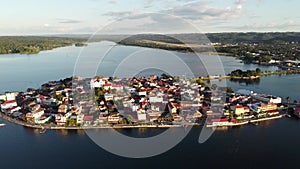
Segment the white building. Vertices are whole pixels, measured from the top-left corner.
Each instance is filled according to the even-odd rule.
[[[139,109],[139,105],[135,104],[132,104],[131,107],[132,111],[137,111]]]
[[[97,80],[93,79],[91,79],[90,84],[91,89],[95,88],[99,88],[103,86],[105,83],[106,82],[101,79]]]
[[[145,109],[141,108],[140,107],[137,111],[137,116],[139,121],[145,121],[146,119],[146,114]]]
[[[67,119],[64,115],[60,114],[55,114],[55,120],[56,124],[60,126],[64,126],[66,123],[66,119]]]
[[[150,96],[149,99],[150,103],[159,103],[163,102],[163,97],[157,96]]]
[[[9,101],[3,102],[1,105],[1,109],[3,110],[11,108],[17,106],[17,102],[15,100],[11,100]]]
[[[35,122],[39,120],[40,118],[44,113],[44,109],[42,108],[39,109],[39,110],[31,112],[32,113],[27,113],[26,116],[27,121]]]
[[[7,93],[5,94],[6,96],[6,100],[8,101],[17,99],[16,98],[16,94],[14,93]]]
[[[140,90],[138,93],[139,96],[146,96],[147,94],[146,90]]]
[[[10,114],[11,114],[20,110],[21,110],[21,107],[17,106],[7,109],[7,113]]]

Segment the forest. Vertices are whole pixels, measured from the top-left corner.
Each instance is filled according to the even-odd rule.
[[[130,36],[118,42],[119,44],[126,45],[142,46],[146,47],[157,48],[187,52],[213,52],[211,48],[199,47],[194,47],[191,49],[183,45],[180,46],[179,44],[190,44],[205,45],[209,44],[214,43],[213,46],[216,52],[232,56],[237,57],[245,61],[250,61],[267,62],[273,59],[280,60],[289,59],[296,60],[296,59],[300,60],[300,32],[292,32],[258,33],[250,32],[248,33],[219,33],[197,34],[198,33],[190,34],[171,34],[167,35],[147,34],[142,34]]]
[[[86,41],[86,39],[78,38],[53,37],[31,36],[0,36],[0,54],[20,53],[21,54],[34,54],[44,50],[49,50],[60,47],[69,46],[74,45],[72,44],[84,42]]]

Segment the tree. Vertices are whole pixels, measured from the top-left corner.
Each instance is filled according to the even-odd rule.
[[[291,96],[287,96],[286,99],[289,104],[291,98],[289,97]]]
[[[61,94],[57,94],[59,95],[54,95],[54,98],[59,101],[62,101],[63,97],[63,95]]]
[[[260,68],[256,68],[256,74],[259,75],[262,73],[261,69]]]
[[[226,90],[227,93],[234,93],[234,92],[233,88],[229,87],[227,87]]]

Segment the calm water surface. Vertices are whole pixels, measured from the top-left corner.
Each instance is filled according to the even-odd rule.
[[[257,126],[248,125],[227,130],[217,130],[208,141],[202,144],[197,143],[201,128],[196,126],[183,141],[171,150],[158,156],[144,159],[130,159],[117,156],[109,153],[99,147],[91,141],[84,131],[48,131],[44,134],[40,134],[37,130],[28,129],[11,123],[5,122],[7,126],[0,128],[0,166],[5,169],[34,168],[57,168],[61,169],[76,168],[89,168],[93,169],[98,168],[124,168],[128,169],[137,168],[147,168],[151,169],[156,168],[221,168],[219,169],[229,168],[299,168],[298,158],[300,149],[297,143],[300,143],[300,121],[293,119],[283,118],[283,119],[261,123]],[[0,93],[13,90],[25,90],[29,87],[39,87],[42,83],[67,77],[72,76],[77,57],[82,48],[74,47],[66,47],[49,51],[45,51],[35,55],[2,55],[0,58],[1,71],[0,72]],[[300,84],[299,75],[289,75],[287,76],[273,76],[262,78],[258,83],[250,84],[227,81],[227,85],[237,89],[244,88],[263,93],[269,93],[283,97],[288,95],[295,99],[299,100]],[[255,69],[258,65],[243,65],[240,61],[230,57],[221,57],[226,74],[235,69]],[[149,129],[145,130],[132,129],[125,131],[134,137],[147,136],[160,131],[164,129]],[[120,59],[127,54],[140,48],[132,47],[117,46],[111,53],[113,55],[119,55]],[[98,44],[97,51],[90,51],[97,53],[105,48]],[[264,70],[275,70],[275,67],[259,67]],[[111,62],[111,60],[107,59],[105,63]],[[187,54],[181,54],[183,57]],[[111,72],[102,72],[103,74]]]

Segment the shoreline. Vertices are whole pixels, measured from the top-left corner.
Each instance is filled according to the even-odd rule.
[[[210,124],[206,125],[207,128],[222,127],[228,127],[241,126],[249,124],[254,124],[252,123],[267,121],[272,120],[279,119],[283,117],[284,117],[284,116],[280,114],[281,115],[278,115],[270,117],[261,118],[257,119],[253,119],[241,122],[235,123],[231,123],[224,125],[214,125]]]
[[[285,116],[282,114],[270,117],[261,118],[257,119],[253,119],[241,122],[234,123],[230,123],[225,125],[211,125],[213,124],[202,125],[197,123],[193,123],[181,125],[175,125],[177,124],[171,125],[112,125],[114,126],[109,125],[89,126],[82,126],[66,127],[62,126],[44,125],[36,125],[23,122],[12,118],[2,113],[1,113],[0,117],[6,121],[10,122],[14,124],[29,128],[45,130],[45,129],[50,130],[80,130],[101,129],[126,129],[147,128],[155,128],[159,129],[174,128],[178,128],[194,126],[203,126],[207,128],[229,127],[240,126],[266,121],[279,119]]]
[[[14,119],[2,113],[1,113],[0,117],[4,120],[12,123],[18,125],[29,128],[35,129],[39,129],[58,130],[80,130],[99,129],[122,129],[141,128],[161,128],[159,129],[166,128],[177,128],[193,126],[201,126],[200,124],[194,123],[187,124],[181,125],[175,125],[177,124],[171,125],[112,125],[114,126],[109,125],[91,126],[82,126],[66,127],[62,126],[44,125],[36,125],[23,122],[19,120]]]

